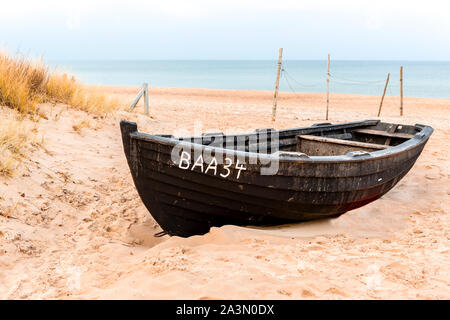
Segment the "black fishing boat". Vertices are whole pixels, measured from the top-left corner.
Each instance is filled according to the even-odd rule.
[[[259,225],[278,224],[337,216],[378,199],[396,185],[415,163],[433,131],[431,127],[423,125],[404,125],[382,122],[376,119],[338,124],[322,123],[307,127],[283,130],[261,129],[249,134],[225,135],[221,133],[179,138],[168,135],[154,135],[138,132],[136,123],[120,121],[124,150],[135,185],[143,202],[163,230],[170,235],[187,236],[207,233],[211,226],[221,226],[226,224],[247,225]]]

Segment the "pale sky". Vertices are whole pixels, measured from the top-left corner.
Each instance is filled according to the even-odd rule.
[[[450,60],[450,2],[435,0],[407,1],[383,0],[361,1],[345,0],[341,1],[261,0],[228,0],[224,1],[202,0],[117,1],[71,0],[65,1],[43,0],[34,1],[18,0],[0,0],[0,46],[13,53],[19,50],[25,54],[42,55],[47,59],[277,59],[278,47],[284,47],[284,59],[325,59],[328,52],[335,59],[400,60]]]

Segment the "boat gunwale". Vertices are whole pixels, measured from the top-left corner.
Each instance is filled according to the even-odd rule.
[[[136,131],[130,133],[129,136],[133,139],[147,141],[171,146],[173,147],[178,146],[181,148],[200,149],[228,155],[228,156],[257,159],[262,159],[271,161],[276,160],[281,162],[300,163],[310,162],[325,163],[359,162],[387,158],[405,152],[426,142],[433,132],[433,128],[429,126],[416,124],[414,127],[422,129],[411,138],[402,143],[387,149],[370,152],[364,152],[364,154],[355,156],[354,151],[343,155],[325,156],[305,156],[301,157],[272,153],[273,154],[251,152],[242,150],[228,149],[221,147],[205,145],[199,143],[180,140],[174,137],[167,137]],[[357,124],[363,125],[373,123],[377,124],[380,120],[366,120],[358,122],[348,122],[346,123],[304,127],[299,128],[276,130],[280,133],[298,130],[310,129],[315,127],[324,129],[332,127],[338,129]],[[259,132],[251,132],[253,133],[230,135],[224,135],[224,137],[232,137],[247,136],[252,134],[256,134]],[[137,126],[135,122],[127,122],[131,125],[132,124]],[[191,138],[204,138],[203,137],[188,137]]]

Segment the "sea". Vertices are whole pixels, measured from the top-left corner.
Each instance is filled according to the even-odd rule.
[[[71,74],[84,83],[89,84],[138,86],[148,82],[149,86],[162,87],[201,88],[243,90],[274,90],[277,70],[277,61],[273,60],[55,60],[50,62],[51,68]],[[388,72],[390,76],[386,96],[400,96],[400,67],[403,67],[403,95],[411,97],[427,97],[450,98],[450,61],[372,61],[330,60],[330,93],[341,93],[375,95],[382,96]],[[283,60],[279,88],[280,92],[326,92],[327,84],[327,60]]]

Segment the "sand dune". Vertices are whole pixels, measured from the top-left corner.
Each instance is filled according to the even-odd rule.
[[[132,182],[123,152],[118,124],[120,119],[136,120],[141,131],[180,134],[202,131],[244,132],[258,128],[290,128],[324,121],[325,96],[321,94],[280,94],[277,122],[270,122],[272,92],[150,88],[151,117],[122,111],[107,118],[95,117],[62,105],[43,106],[49,118],[40,121],[38,133],[44,136],[45,148],[38,149],[22,165],[14,178],[0,178],[0,298],[19,299],[64,298],[99,298],[240,299],[244,298],[297,299],[411,298],[450,299],[450,209],[450,143],[450,99],[405,98],[405,117],[398,117],[398,97],[385,98],[382,120],[409,124],[422,123],[433,126],[435,131],[419,160],[408,175],[388,194],[373,203],[334,219],[264,228],[227,226],[212,229],[207,235],[188,238],[170,237],[154,238],[154,234],[161,231],[141,202]],[[330,121],[337,122],[375,118],[380,97],[349,95],[331,95]],[[130,87],[100,87],[110,94],[131,102],[138,89]],[[76,132],[73,126],[84,121],[86,127]]]

